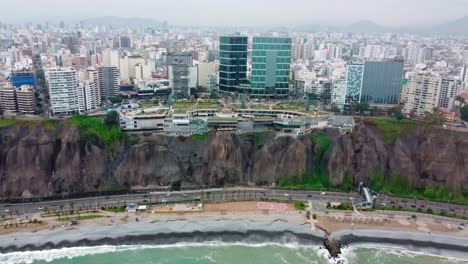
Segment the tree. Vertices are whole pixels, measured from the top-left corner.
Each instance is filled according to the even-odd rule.
[[[104,123],[109,126],[118,125],[118,119],[119,119],[117,111],[111,111],[107,113],[105,119],[104,118]]]
[[[465,98],[459,95],[457,97],[456,95],[455,101],[457,101],[460,106],[464,105],[466,100],[465,99]]]
[[[370,110],[370,106],[369,104],[365,102],[362,102],[357,105],[357,109],[361,114],[365,112]]]
[[[70,208],[71,206],[71,211],[73,212],[74,211],[74,207],[75,201],[74,200],[70,200],[69,203]]]
[[[123,97],[119,95],[116,95],[118,96],[111,97],[108,99],[112,102],[111,103],[115,104],[116,103],[121,103],[123,99]]]
[[[331,107],[331,111],[335,113],[339,113],[340,111],[340,110],[336,104],[334,103],[332,103]]]
[[[65,204],[64,203],[60,203],[59,206],[61,212],[63,215],[63,210],[65,206]]]
[[[437,125],[442,125],[445,121],[445,117],[443,113],[439,109],[435,108],[434,108],[432,113],[430,112],[425,112],[424,115],[424,121],[429,122],[432,124]]]
[[[218,97],[218,95],[216,91],[212,90],[210,93],[209,98],[212,99],[217,99]]]
[[[460,110],[460,118],[464,121],[468,122],[468,105],[464,105]]]

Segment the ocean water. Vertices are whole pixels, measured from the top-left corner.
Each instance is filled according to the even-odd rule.
[[[0,263],[7,264],[118,264],[136,263],[141,264],[210,264],[214,263],[229,264],[239,263],[266,264],[302,263],[306,264],[337,263],[329,259],[326,251],[317,246],[308,246],[273,244],[244,244],[211,242],[198,244],[181,244],[162,246],[147,246],[143,245],[129,246],[112,246],[80,247],[41,251],[27,252],[17,252],[5,254],[0,254]],[[376,264],[439,264],[458,263],[468,264],[468,261],[431,256],[392,249],[364,248],[346,248],[341,263]]]

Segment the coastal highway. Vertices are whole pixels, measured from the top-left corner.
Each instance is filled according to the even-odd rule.
[[[312,200],[324,202],[349,202],[355,199],[360,199],[360,195],[356,193],[352,194],[329,192],[309,191],[254,189],[235,190],[231,189],[205,189],[207,190],[186,191],[154,192],[124,195],[106,196],[101,196],[73,199],[68,199],[30,203],[0,204],[0,214],[10,213],[15,214],[17,213],[29,215],[43,211],[46,207],[51,212],[62,209],[59,206],[64,205],[63,210],[67,210],[71,209],[69,201],[74,201],[74,209],[85,208],[93,209],[102,207],[121,206],[131,203],[142,203],[165,202],[185,200],[192,200],[196,198],[200,198],[204,201],[231,201],[254,200],[268,199],[273,200]]]
[[[61,210],[60,206],[63,205],[63,210],[71,210],[70,201],[74,202],[74,209],[84,208],[91,209],[106,207],[121,206],[131,203],[141,203],[167,202],[185,200],[192,200],[200,197],[204,201],[234,201],[267,199],[272,200],[296,200],[311,201],[315,204],[322,204],[326,202],[351,202],[358,201],[363,199],[361,195],[357,193],[323,192],[317,191],[289,190],[266,189],[210,189],[190,191],[152,192],[135,194],[108,196],[99,196],[93,197],[31,203],[0,204],[0,215],[5,214],[13,214],[30,215],[41,212],[46,208],[51,212]],[[383,195],[376,198],[376,204],[389,207],[419,210],[425,213],[429,208],[435,212],[444,212],[448,214],[456,213],[457,215],[468,216],[468,207],[459,205],[441,203],[437,202],[410,199],[406,198],[392,197]]]

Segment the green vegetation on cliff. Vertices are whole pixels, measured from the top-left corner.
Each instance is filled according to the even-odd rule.
[[[373,117],[375,118],[369,118],[369,122],[374,125],[377,129],[383,140],[385,144],[392,144],[396,141],[397,137],[402,136],[414,129],[417,123],[417,122],[411,120],[405,119],[400,120],[387,118]]]
[[[447,190],[445,186],[441,185],[437,187],[433,186],[429,186],[421,188],[418,188],[414,186],[409,177],[396,173],[392,174],[386,182],[385,181],[383,173],[381,171],[375,170],[371,178],[371,189],[379,192],[383,192],[392,195],[421,199],[435,200],[439,201],[460,203],[464,204],[468,204],[468,192],[461,189],[456,195],[455,195]]]
[[[46,129],[50,129],[55,127],[59,124],[59,120],[50,119],[40,120],[21,119],[9,118],[0,118],[0,128],[11,126],[26,126],[31,127],[42,126]]]
[[[301,174],[297,173],[293,173],[289,175],[282,175],[279,185],[280,188],[291,189],[321,189],[329,187],[329,177],[324,158],[330,147],[332,143],[331,139],[327,136],[323,134],[319,134],[317,135],[311,135],[310,138],[312,142],[316,145],[316,154],[314,162],[314,166],[312,170],[307,171]]]
[[[191,140],[194,141],[198,141],[196,140],[203,141],[204,141],[208,139],[208,133],[204,133],[202,134],[195,134],[191,135]]]
[[[95,117],[85,116],[79,115],[68,119],[68,123],[75,125],[79,128],[81,136],[81,140],[94,142],[98,138],[103,142],[108,150],[112,149],[117,141],[126,139],[126,134],[120,131],[118,127],[114,125],[108,126],[99,118]]]

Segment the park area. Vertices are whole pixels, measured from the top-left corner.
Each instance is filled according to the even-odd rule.
[[[177,110],[185,110],[204,109],[216,109],[219,107],[219,103],[215,101],[198,101],[194,102],[188,101],[177,101],[179,102],[174,102],[173,108]]]

